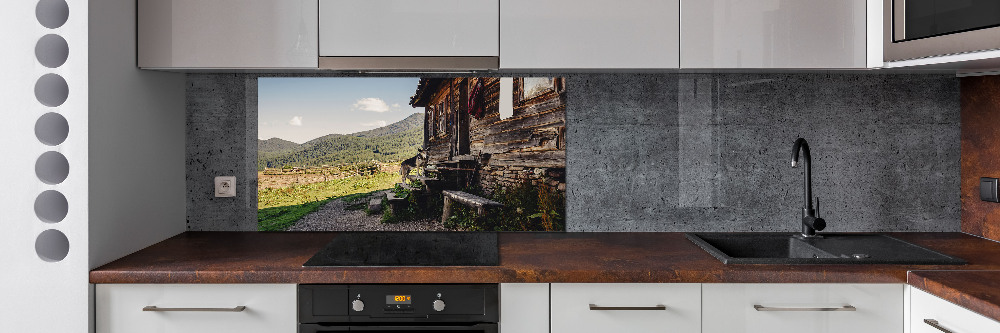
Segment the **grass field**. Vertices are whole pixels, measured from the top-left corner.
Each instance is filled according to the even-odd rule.
[[[354,176],[328,181],[278,188],[258,188],[258,231],[280,231],[288,229],[304,216],[317,210],[325,204],[332,200],[361,193],[367,193],[390,188],[400,179],[398,174],[387,173],[383,172],[368,176]]]

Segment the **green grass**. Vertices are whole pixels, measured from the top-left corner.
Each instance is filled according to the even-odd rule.
[[[300,219],[306,215],[315,211],[333,199],[326,199],[324,200],[311,202],[299,205],[266,208],[258,210],[258,231],[283,231],[294,225]]]
[[[317,210],[325,204],[334,199],[341,199],[348,203],[357,205],[357,201],[375,191],[391,188],[398,180],[399,175],[388,173],[381,173],[369,176],[357,176],[329,181],[277,189],[262,189],[258,191],[258,231],[279,231],[286,230],[304,216]]]

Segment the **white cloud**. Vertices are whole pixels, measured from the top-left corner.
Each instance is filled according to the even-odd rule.
[[[361,126],[370,127],[382,127],[387,125],[387,122],[385,121],[380,120],[376,121],[368,123],[361,123]]]
[[[302,118],[301,116],[293,116],[288,122],[289,125],[296,126],[301,126],[303,125]]]
[[[377,98],[364,98],[359,100],[353,105],[354,109],[363,111],[376,112],[385,112],[389,111],[389,107],[387,103],[381,99]]]
[[[400,104],[399,103],[395,103],[391,106],[394,108],[399,108],[400,106]]]

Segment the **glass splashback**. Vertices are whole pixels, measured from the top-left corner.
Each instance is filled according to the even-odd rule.
[[[258,230],[267,231],[565,231],[566,153],[566,87],[564,78],[483,77],[431,78],[262,77],[258,79]]]

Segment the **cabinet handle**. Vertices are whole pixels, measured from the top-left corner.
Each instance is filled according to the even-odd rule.
[[[144,306],[142,311],[169,312],[243,312],[246,308],[246,306],[238,306],[231,308],[162,308],[155,306]]]
[[[756,311],[775,311],[780,312],[803,311],[855,311],[857,310],[854,306],[850,305],[846,305],[841,307],[769,307],[757,304],[753,306]]]
[[[954,332],[941,326],[937,320],[931,319],[925,319],[922,321],[928,325],[943,332],[948,333],[954,333]]]
[[[646,307],[614,307],[600,306],[593,304],[589,304],[590,310],[603,310],[601,311],[610,310],[614,311],[621,310],[666,310],[666,305],[658,305]]]

